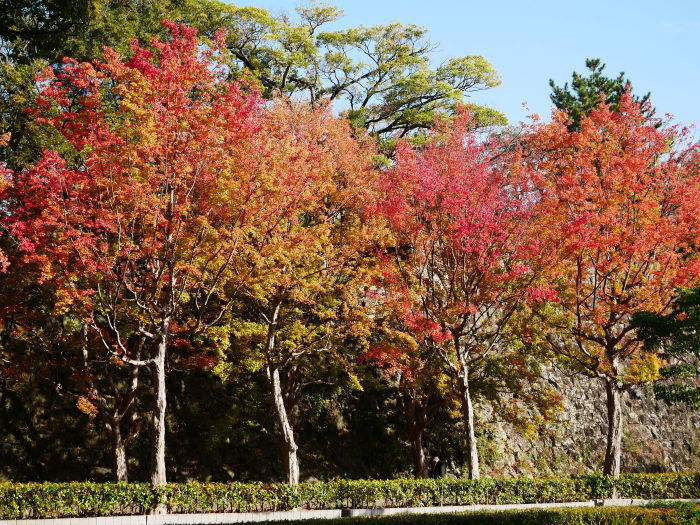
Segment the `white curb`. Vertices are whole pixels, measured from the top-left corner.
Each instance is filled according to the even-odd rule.
[[[0,525],[216,525],[289,520],[328,519],[351,517],[407,514],[427,514],[538,509],[607,506],[634,506],[645,505],[653,501],[672,502],[688,502],[700,504],[700,499],[674,499],[658,500],[636,499],[602,499],[579,502],[484,505],[387,508],[313,510],[304,510],[234,513],[165,514],[157,515],[119,516],[78,518],[0,520]]]

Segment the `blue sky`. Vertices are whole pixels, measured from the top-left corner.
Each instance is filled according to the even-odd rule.
[[[590,0],[581,2],[532,0],[453,0],[336,0],[330,3],[342,9],[346,14],[334,27],[340,28],[393,22],[414,23],[429,29],[432,41],[440,45],[433,58],[436,64],[451,56],[480,54],[492,63],[502,77],[502,85],[494,89],[474,94],[472,100],[477,103],[491,106],[505,113],[513,124],[524,119],[529,112],[521,105],[526,101],[531,111],[548,118],[550,107],[548,80],[552,77],[559,86],[570,79],[572,71],[585,72],[585,58],[602,58],[609,76],[616,76],[622,70],[632,82],[636,93],[650,92],[658,114],[671,113],[682,124],[700,124],[700,0]],[[234,2],[237,6],[250,5],[267,9],[275,13],[282,11],[293,13],[294,7],[305,3],[293,0],[243,0]]]

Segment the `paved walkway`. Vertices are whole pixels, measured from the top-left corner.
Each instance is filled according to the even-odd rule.
[[[635,499],[608,499],[578,502],[519,504],[451,506],[395,508],[345,509],[321,510],[300,510],[273,512],[229,513],[174,514],[77,518],[45,519],[0,520],[0,525],[206,525],[231,524],[289,520],[328,519],[347,517],[375,516],[380,515],[454,513],[474,511],[494,511],[575,507],[644,505],[655,500]],[[692,502],[700,504],[700,499],[673,500],[660,500],[668,502]]]

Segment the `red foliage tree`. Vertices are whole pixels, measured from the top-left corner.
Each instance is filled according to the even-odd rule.
[[[109,353],[131,366],[152,368],[155,392],[153,485],[165,484],[166,357],[170,343],[185,333],[200,333],[217,322],[229,305],[234,258],[245,234],[244,227],[255,215],[256,202],[263,208],[274,203],[255,201],[255,142],[262,127],[262,101],[242,85],[226,81],[227,71],[215,60],[222,39],[207,48],[197,40],[194,29],[166,22],[172,33],[167,42],[152,41],[153,52],[134,42],[132,59],[126,60],[107,48],[104,62],[80,63],[67,59],[58,75],[47,70],[38,103],[49,116],[45,121],[61,131],[76,151],[69,157],[48,150],[33,168],[14,174],[13,185],[3,196],[10,211],[2,221],[18,240],[24,263],[38,265],[41,281],[51,282],[58,291],[58,308],[75,309],[96,332]],[[145,355],[136,357],[142,347]]]
[[[410,333],[418,344],[441,356],[459,383],[464,423],[466,428],[470,478],[479,478],[479,468],[470,375],[471,370],[490,357],[506,350],[509,335],[507,327],[521,300],[527,297],[534,284],[534,274],[522,260],[537,254],[537,246],[526,233],[530,214],[526,179],[516,180],[509,165],[515,161],[506,154],[507,147],[495,140],[482,141],[477,134],[469,131],[470,116],[464,111],[449,128],[441,126],[433,131],[428,146],[416,151],[406,142],[399,144],[395,166],[385,174],[382,186],[385,195],[379,211],[388,219],[394,239],[393,257],[386,257],[384,288],[396,314],[400,329]]]
[[[557,263],[549,266],[551,280],[557,287],[559,298],[547,314],[548,341],[557,353],[579,372],[602,381],[606,387],[608,425],[604,473],[619,475],[621,462],[622,412],[621,395],[638,384],[657,379],[660,363],[658,356],[645,352],[631,321],[635,312],[646,311],[662,314],[667,312],[675,299],[675,288],[696,285],[700,279],[700,259],[697,249],[700,226],[700,176],[697,146],[688,146],[684,139],[686,131],[659,123],[644,116],[644,109],[627,93],[620,102],[619,113],[604,103],[581,120],[580,132],[567,129],[567,114],[556,112],[551,123],[535,125],[525,143],[537,172],[535,181],[539,194],[539,233]]]

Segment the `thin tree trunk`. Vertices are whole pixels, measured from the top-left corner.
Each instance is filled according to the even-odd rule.
[[[153,463],[151,475],[151,483],[153,487],[158,487],[166,484],[165,448],[165,426],[166,404],[165,361],[168,340],[167,325],[166,321],[165,333],[163,333],[158,344],[156,356],[155,355],[153,366],[155,374],[155,387],[156,407],[153,417],[153,432],[154,430],[152,455],[153,457]]]
[[[128,472],[126,452],[126,442],[121,433],[121,418],[116,407],[113,414],[111,413],[103,397],[99,396],[101,403],[100,408],[111,438],[112,446],[113,474],[117,482],[128,482]],[[90,364],[88,347],[88,325],[83,323],[83,342],[82,349],[83,365],[86,371],[91,369]],[[132,371],[132,381],[130,385],[134,391],[138,380],[138,368],[134,367]],[[114,387],[114,396],[115,404],[118,408],[119,403],[119,391]],[[107,365],[106,375],[108,376],[110,383],[114,386],[109,365]],[[136,359],[140,359],[140,352]]]
[[[287,482],[291,485],[297,485],[299,481],[299,474],[298,447],[295,441],[292,427],[289,421],[288,415],[284,400],[280,379],[279,369],[274,363],[274,359],[276,339],[276,331],[281,303],[278,302],[269,320],[268,334],[266,351],[267,357],[267,375],[281,432],[283,453],[285,457],[286,475]]]
[[[621,451],[622,431],[623,417],[622,419],[621,391],[617,386],[613,379],[605,378],[607,409],[608,427],[604,468],[604,474],[616,477],[620,476],[621,464]]]
[[[463,413],[466,431],[468,459],[469,465],[469,479],[478,479],[480,478],[477,442],[475,435],[475,429],[474,414],[468,380],[466,371],[462,379]]]
[[[119,389],[118,383],[113,379],[111,365],[107,364],[105,374],[113,390],[114,408],[110,410],[106,401],[102,396],[97,397],[101,402],[101,412],[111,435],[113,460],[113,472],[117,482],[128,482],[127,446],[134,437],[139,433],[140,423],[135,411],[135,400],[139,381],[140,367],[136,366],[131,368],[130,375],[129,390],[124,394]],[[135,358],[140,361],[145,340],[143,336],[137,348]]]
[[[296,485],[299,481],[299,476],[298,447],[295,441],[292,427],[289,422],[286,408],[284,402],[279,375],[279,369],[268,367],[268,376],[270,383],[279,425],[281,430],[282,438],[283,452],[285,456],[286,465],[286,476],[287,482],[291,485]]]
[[[468,475],[469,479],[478,479],[480,478],[477,442],[475,435],[475,428],[474,413],[470,390],[469,379],[469,367],[466,356],[460,344],[459,337],[455,336],[454,341],[461,368],[461,374],[460,378],[461,382],[462,406],[462,410],[466,433],[468,465]]]

